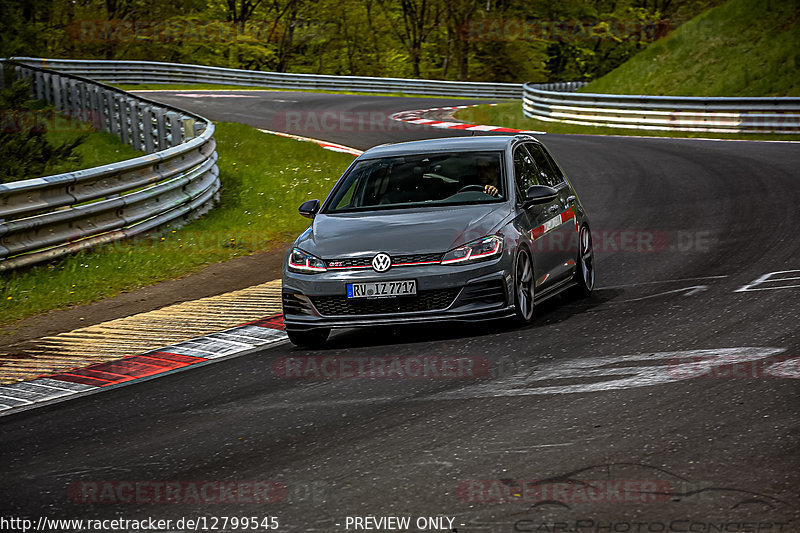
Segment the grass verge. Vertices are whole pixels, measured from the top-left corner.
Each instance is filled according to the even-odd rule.
[[[581,92],[613,94],[628,94],[694,96],[800,96],[800,78],[797,74],[800,63],[800,0],[731,0],[705,12],[679,27],[669,36],[651,44],[647,48],[613,71],[582,88]]]
[[[781,135],[761,133],[748,133],[736,134],[701,132],[657,131],[619,128],[586,126],[533,119],[524,116],[521,102],[492,105],[481,105],[457,111],[454,116],[457,120],[470,123],[493,125],[525,130],[533,130],[556,134],[620,135],[629,136],[642,136],[684,138],[704,138],[750,140],[800,140],[800,135]]]
[[[79,161],[61,160],[48,164],[44,175],[50,175],[75,171],[113,163],[141,156],[145,152],[135,150],[129,145],[122,144],[119,138],[111,133],[93,130],[88,124],[76,123],[69,118],[63,117],[64,123],[71,124],[67,127],[50,127],[45,135],[50,144],[57,145],[74,140],[85,134],[85,140],[74,150],[79,157]]]
[[[46,311],[93,302],[119,293],[192,273],[210,264],[268,249],[276,244],[292,240],[308,226],[308,220],[297,215],[297,207],[305,200],[324,197],[344,170],[353,160],[353,156],[325,150],[314,144],[265,134],[252,127],[233,123],[217,123],[216,135],[222,188],[220,204],[206,215],[183,228],[101,246],[89,252],[81,252],[58,261],[0,275],[0,324],[5,324]]]

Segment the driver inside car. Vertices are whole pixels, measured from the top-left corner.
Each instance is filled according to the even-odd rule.
[[[498,197],[499,195],[498,183],[499,175],[499,167],[496,161],[493,161],[488,158],[478,158],[476,162],[478,180],[479,184],[484,186],[483,191],[484,193],[493,197]]]

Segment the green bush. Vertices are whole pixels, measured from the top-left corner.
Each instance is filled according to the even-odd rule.
[[[54,123],[57,116],[55,112],[30,99],[30,85],[23,80],[18,80],[6,89],[0,90],[0,116],[2,120],[0,128],[0,183],[15,181],[42,176],[51,165],[58,163],[80,164],[80,157],[75,149],[86,139],[86,135],[73,136],[60,143],[55,143],[47,137],[48,125]]]

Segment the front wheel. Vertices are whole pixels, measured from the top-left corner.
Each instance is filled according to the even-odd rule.
[[[515,300],[515,313],[517,322],[523,324],[527,324],[532,321],[534,313],[534,276],[533,265],[530,254],[525,250],[520,250],[516,260],[514,276]]]
[[[318,348],[324,345],[330,333],[330,328],[320,328],[318,329],[296,331],[298,330],[287,330],[286,332],[291,343],[300,348]]]
[[[575,291],[579,297],[586,297],[590,296],[594,288],[595,282],[595,269],[591,233],[588,226],[585,225],[580,228],[579,237],[579,255],[578,255],[575,275],[576,289]]]

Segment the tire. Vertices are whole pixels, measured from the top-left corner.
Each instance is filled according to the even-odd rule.
[[[518,254],[515,264],[514,277],[514,297],[515,319],[520,324],[528,324],[533,320],[534,312],[534,289],[535,285],[533,263],[530,255],[527,250],[521,249]]]
[[[574,292],[578,297],[583,298],[589,297],[593,292],[595,284],[595,270],[593,248],[590,229],[586,224],[579,229],[579,246],[578,255],[576,259],[576,270],[574,278],[576,284]]]
[[[291,343],[300,348],[319,348],[323,346],[330,333],[330,328],[318,328],[320,329],[304,330],[287,330],[286,332]]]

